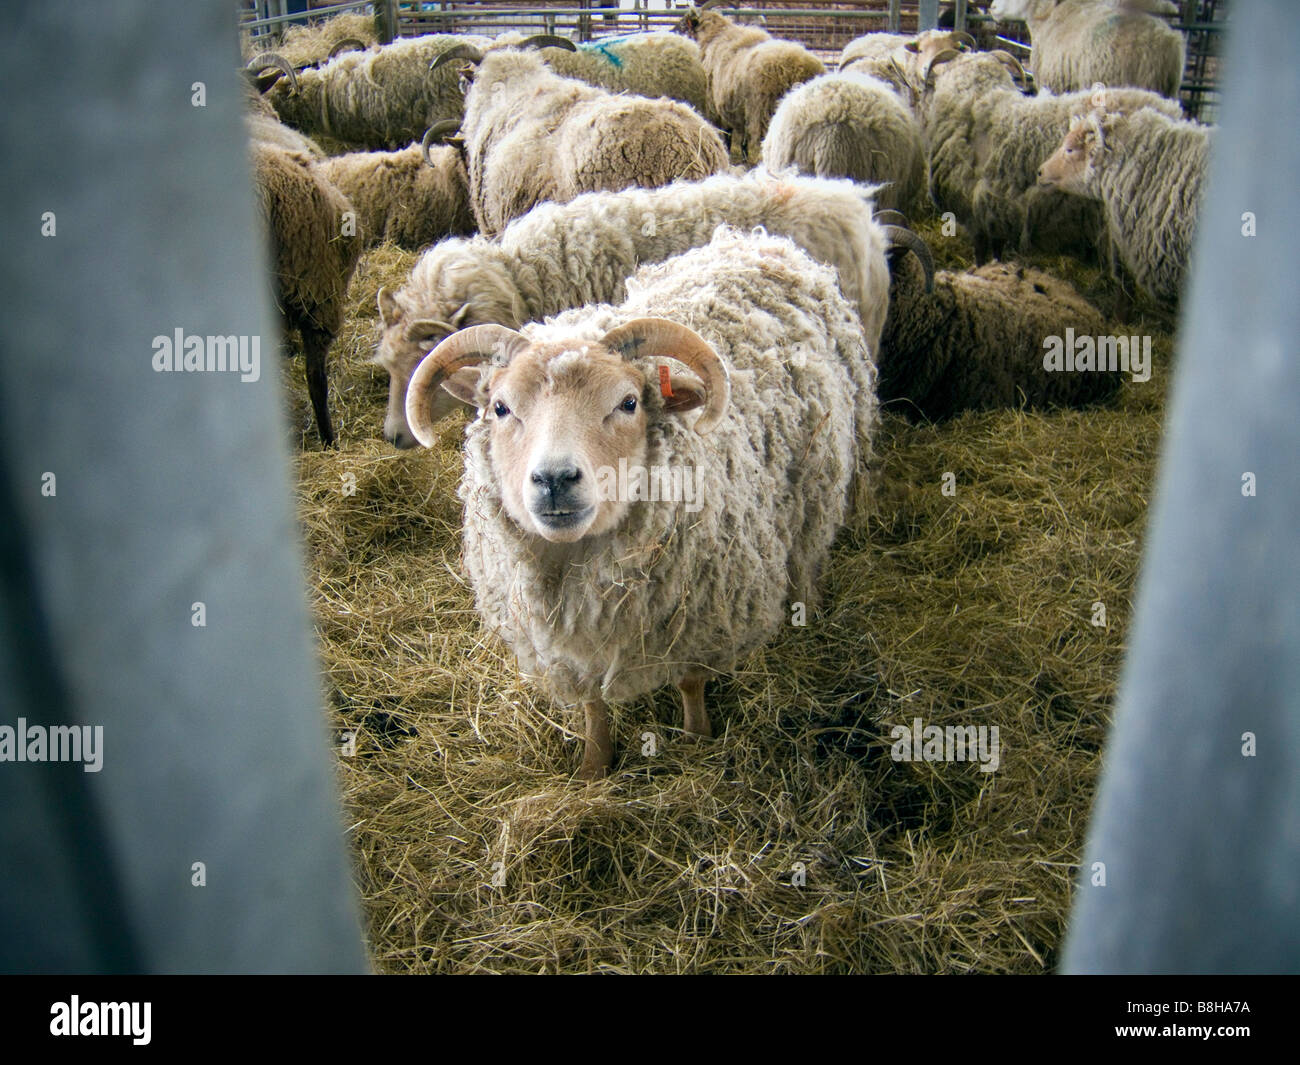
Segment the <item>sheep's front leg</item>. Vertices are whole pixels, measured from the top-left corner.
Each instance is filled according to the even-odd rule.
[[[586,736],[583,761],[578,773],[579,778],[586,781],[593,781],[607,776],[612,765],[613,749],[610,736],[607,706],[603,701],[595,700],[584,703],[585,727]]]
[[[678,685],[682,696],[685,733],[689,736],[704,738],[712,738],[713,734],[703,695],[705,679],[704,674],[688,674]]]

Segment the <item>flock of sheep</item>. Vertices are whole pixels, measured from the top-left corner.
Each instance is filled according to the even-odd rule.
[[[581,775],[599,778],[614,764],[606,706],[673,683],[681,689],[687,734],[712,735],[702,685],[781,632],[795,603],[811,606],[831,542],[864,492],[879,404],[927,419],[1006,405],[1082,405],[1117,389],[1118,373],[1050,373],[1043,363],[1045,337],[1105,333],[1105,318],[1065,281],[1013,261],[1032,250],[1093,257],[1169,306],[1177,301],[1193,233],[1211,131],[1180,116],[1183,37],[1161,20],[1163,0],[993,0],[992,15],[1029,22],[1037,87],[1008,53],[976,51],[971,35],[939,29],[913,37],[874,33],[849,43],[833,73],[802,46],[727,19],[711,0],[666,33],[641,34],[577,46],[560,38],[425,36],[377,45],[365,19],[344,15],[250,58],[248,128],[285,325],[301,333],[308,387],[321,440],[332,443],[325,356],[341,324],[343,296],[362,250],[384,240],[424,252],[401,289],[376,292],[382,327],[376,359],[391,376],[384,435],[396,447],[432,446],[435,423],[462,402],[478,412],[465,436],[464,561],[484,621],[558,701],[585,707],[587,744]],[[937,272],[906,214],[949,211],[974,239],[977,269]],[[606,491],[606,471],[633,467],[693,478],[704,508]],[[312,136],[356,146],[356,152],[327,158]]]

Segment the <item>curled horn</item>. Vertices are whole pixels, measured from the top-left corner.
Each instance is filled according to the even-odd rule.
[[[367,47],[367,43],[356,37],[345,37],[336,42],[327,55],[332,59],[345,50],[365,50]]]
[[[731,0],[705,0],[707,1],[696,9],[701,14],[705,12],[724,5],[731,6]]]
[[[972,50],[977,50],[977,41],[970,33],[963,31],[954,31],[950,36],[958,42],[966,45]]]
[[[437,56],[431,63],[429,68],[431,72],[437,69],[445,64],[457,59],[464,59],[476,65],[483,61],[483,52],[470,44],[461,44],[453,47]]]
[[[893,209],[882,209],[875,212],[872,219],[882,225],[890,225],[899,226],[903,228],[910,228],[910,224],[905,215],[898,211]]]
[[[266,52],[255,57],[246,65],[245,70],[255,81],[263,70],[270,69],[277,69],[284,72],[289,78],[291,89],[291,94],[297,95],[299,91],[299,85],[296,73],[292,65],[282,56],[277,53]]]
[[[934,283],[934,267],[932,255],[925,241],[917,234],[909,229],[894,225],[886,225],[882,227],[887,238],[890,252],[897,250],[905,251],[910,250],[915,254],[923,269],[925,276],[925,292],[932,292]]]
[[[712,347],[696,333],[680,323],[660,318],[640,318],[615,329],[602,337],[601,344],[610,349],[619,351],[627,358],[667,357],[682,363],[696,373],[704,382],[707,398],[705,407],[695,423],[696,433],[706,433],[720,421],[729,403],[730,385],[727,368]]]
[[[962,53],[955,49],[945,49],[934,56],[927,65],[924,82],[925,86],[928,87],[932,84],[932,78],[935,67],[944,62],[961,57]]]
[[[440,143],[450,134],[459,130],[459,123],[454,120],[444,120],[429,126],[421,140],[421,150],[426,163],[431,167],[435,166],[430,151],[431,146],[435,139]]]
[[[576,45],[569,39],[553,35],[542,34],[529,37],[518,44],[518,48],[540,49],[548,47],[554,47],[573,52],[577,50]]]
[[[499,352],[511,353],[514,348],[528,342],[521,334],[504,326],[488,324],[470,327],[447,337],[423,358],[415,370],[408,385],[405,401],[405,414],[412,433],[422,446],[431,447],[434,441],[433,429],[436,423],[429,415],[436,390],[443,381],[458,370],[490,360]]]
[[[1020,62],[1010,53],[1004,50],[995,50],[989,54],[1005,66],[1022,84],[1028,84],[1028,76]]]

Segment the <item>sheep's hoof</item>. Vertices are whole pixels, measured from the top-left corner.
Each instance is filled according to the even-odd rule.
[[[714,735],[710,724],[707,723],[701,727],[695,729],[683,730],[683,738],[691,742],[700,742],[713,739]]]
[[[608,762],[585,759],[575,775],[575,779],[587,783],[592,783],[605,778],[609,775],[611,767]]]

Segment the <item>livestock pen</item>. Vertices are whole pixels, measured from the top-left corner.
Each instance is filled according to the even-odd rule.
[[[1108,313],[1105,331],[1151,353],[1145,373],[1127,375],[1115,399],[1083,410],[972,411],[933,425],[886,406],[877,442],[872,497],[839,535],[823,578],[823,603],[710,689],[716,740],[687,743],[672,689],[615,708],[616,765],[607,781],[581,786],[570,779],[581,744],[580,723],[520,677],[509,650],[482,627],[460,559],[463,415],[445,420],[432,450],[396,453],[381,437],[388,380],[372,361],[380,325],[375,293],[402,287],[418,255],[384,243],[363,255],[351,285],[332,378],[338,450],[321,450],[305,431],[298,459],[298,492],[326,690],[374,963],[387,972],[1049,972],[1057,965],[1124,650],[1176,343],[1168,311],[1141,299],[1132,313],[1118,307],[1105,269],[1067,256],[1030,255],[1024,262],[1066,280]],[[616,9],[579,4],[379,4],[380,24],[396,34],[550,32],[584,42],[675,26],[684,9],[636,2]],[[939,4],[813,2],[792,7],[760,2],[726,13],[799,41],[831,61],[846,41],[872,30],[908,32],[937,22]],[[971,241],[932,208],[911,220],[943,268],[962,272],[975,265]],[[285,369],[292,423],[307,427],[302,387]],[[957,21],[979,30],[980,12],[957,4]]]

